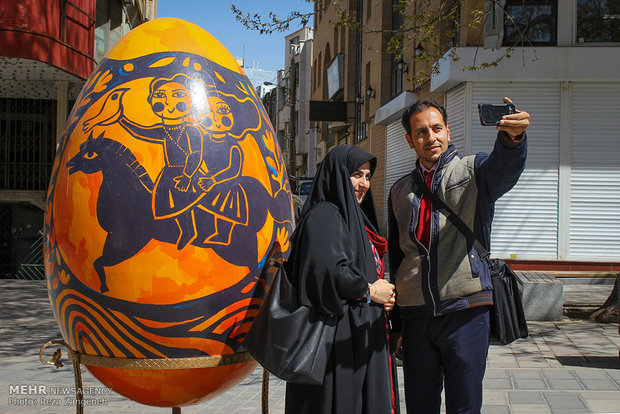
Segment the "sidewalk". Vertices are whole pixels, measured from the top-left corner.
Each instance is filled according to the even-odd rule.
[[[530,322],[530,337],[507,346],[492,345],[489,352],[487,371],[484,384],[485,393],[482,413],[486,414],[553,413],[620,413],[620,359],[618,355],[620,340],[617,326],[565,318],[562,322]],[[53,401],[41,405],[38,398],[10,394],[10,386],[74,386],[72,367],[63,349],[63,369],[40,364],[38,355],[41,345],[52,339],[61,339],[49,302],[44,282],[38,281],[0,280],[0,413],[74,413],[76,408],[70,405],[74,396],[49,396]],[[182,413],[261,414],[261,388],[262,370],[258,369],[234,388],[200,405],[183,408]],[[126,399],[112,391],[110,395],[98,396],[100,405],[85,408],[85,413],[170,413],[171,409],[145,406]],[[575,285],[567,289],[565,284],[565,303],[575,303],[573,293],[580,295],[579,301],[592,306],[603,302],[613,287],[593,289],[588,293],[589,286]],[[284,406],[284,382],[272,376],[270,382],[270,414],[282,414]],[[83,367],[84,387],[99,387],[103,386]],[[17,406],[32,401],[37,401],[37,406]],[[402,368],[398,367],[402,397]],[[406,413],[403,400],[402,413]]]

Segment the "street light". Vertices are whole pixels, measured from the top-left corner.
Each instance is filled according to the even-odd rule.
[[[375,98],[375,90],[369,85],[366,91],[366,94],[368,98]]]
[[[414,49],[414,53],[416,57],[420,57],[423,53],[425,50],[421,44],[422,43],[418,43],[417,47]]]
[[[405,73],[409,72],[408,71],[408,65],[404,60],[402,56],[401,56],[400,60],[397,63],[397,68],[400,72]]]

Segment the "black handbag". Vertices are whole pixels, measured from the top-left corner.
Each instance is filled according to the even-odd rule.
[[[491,333],[493,339],[504,345],[509,344],[520,338],[527,338],[528,334],[528,330],[517,280],[515,275],[505,262],[499,259],[491,259],[487,261],[491,274],[491,278],[493,286],[493,299],[494,303],[490,313]]]
[[[304,384],[319,385],[323,383],[327,364],[334,340],[337,316],[320,313],[310,307],[298,305],[297,292],[287,278],[285,267],[281,265],[275,275],[272,284],[258,313],[243,341],[243,346],[265,369],[285,381]]]
[[[413,171],[414,180],[431,202],[466,238],[469,245],[473,245],[479,256],[488,266],[493,288],[493,305],[490,310],[490,318],[491,338],[504,345],[510,344],[518,338],[528,338],[528,330],[517,280],[515,275],[504,261],[490,258],[490,254],[484,246],[478,241],[473,232],[462,220],[459,216],[450,209],[435,193],[431,192],[424,182],[419,171]]]

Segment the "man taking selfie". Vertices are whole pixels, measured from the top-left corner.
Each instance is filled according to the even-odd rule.
[[[525,167],[526,155],[526,130],[530,123],[528,113],[520,110],[497,119],[497,138],[492,152],[461,156],[450,142],[450,132],[445,109],[433,100],[415,102],[401,117],[408,144],[416,152],[418,159],[412,172],[399,179],[391,188],[388,203],[390,273],[397,292],[397,305],[390,314],[396,337],[402,332],[402,348],[407,412],[425,414],[439,413],[444,384],[447,413],[480,413],[482,402],[482,386],[489,343],[489,307],[492,303],[492,286],[488,267],[465,237],[424,194],[421,186],[425,185],[453,210],[467,225],[486,249],[490,250],[489,242],[495,202],[515,185]],[[484,119],[483,124],[494,124],[493,120]],[[503,98],[504,103],[511,103],[510,98]]]

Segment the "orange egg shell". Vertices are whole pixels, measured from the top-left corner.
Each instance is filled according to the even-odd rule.
[[[288,256],[288,239],[294,227],[290,187],[275,134],[261,102],[241,68],[223,46],[206,31],[181,19],[162,18],[142,24],[119,41],[108,53],[85,84],[73,108],[54,163],[46,210],[44,259],[50,299],[63,337],[75,350],[85,354],[123,358],[183,358],[226,355],[244,352],[241,342],[261,302],[265,288],[261,275],[266,262],[275,255]],[[162,371],[88,367],[98,379],[134,401],[157,406],[182,406],[203,400],[234,385],[255,368],[254,362],[226,366]]]

